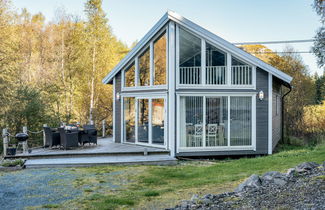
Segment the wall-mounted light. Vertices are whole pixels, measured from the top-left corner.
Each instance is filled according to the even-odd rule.
[[[119,101],[120,99],[120,93],[118,91],[116,94],[116,100]]]
[[[261,90],[258,95],[259,99],[262,101],[264,98],[264,92]]]

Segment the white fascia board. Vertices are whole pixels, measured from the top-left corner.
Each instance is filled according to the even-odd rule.
[[[150,29],[150,30],[137,44],[114,68],[111,71],[102,81],[102,83],[106,84],[112,81],[112,80],[117,73],[131,60],[143,47],[145,45],[154,37],[156,33],[160,31],[163,26],[168,22],[168,11],[154,26],[154,27]]]
[[[169,19],[174,21],[180,25],[190,30],[211,42],[219,46],[223,46],[226,50],[235,55],[267,71],[277,77],[288,83],[292,82],[292,77],[266,63],[254,56],[237,47],[229,42],[225,40],[211,32],[196,24],[189,20],[174,12],[169,11],[168,14]]]

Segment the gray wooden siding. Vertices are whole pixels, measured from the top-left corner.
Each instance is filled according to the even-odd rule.
[[[272,112],[272,144],[273,150],[277,144],[281,139],[282,135],[282,97],[281,86],[281,82],[275,78],[273,78],[273,82],[272,86],[273,86]],[[278,108],[278,113],[277,111]],[[277,99],[278,97],[278,101]]]
[[[195,152],[181,152],[176,154],[176,156],[207,156],[230,155],[251,155],[268,154],[268,72],[265,71],[257,67],[256,72],[256,90],[250,89],[251,90],[243,89],[229,89],[225,90],[207,89],[202,90],[194,89],[180,89],[175,92],[203,92],[201,91],[208,92],[255,92],[257,93],[262,90],[264,93],[264,98],[261,102],[258,98],[256,93],[256,151],[217,151]]]
[[[265,71],[259,68],[257,68],[256,73],[256,91],[258,92],[262,90],[264,93],[264,98],[262,101],[257,98],[256,101],[256,152],[260,154],[267,154],[268,150],[268,95],[269,97],[268,90],[268,72]]]
[[[115,127],[112,129],[115,129],[115,139],[116,143],[121,143],[121,119],[122,115],[121,104],[121,100],[116,100],[115,103],[114,111],[115,113]],[[113,95],[113,97],[115,97],[117,92],[121,93],[121,73],[118,73],[115,78],[115,92]]]

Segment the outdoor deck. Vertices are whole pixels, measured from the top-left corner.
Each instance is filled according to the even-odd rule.
[[[168,150],[144,146],[126,144],[114,143],[111,138],[98,139],[98,145],[86,145],[74,149],[66,150],[54,148],[43,148],[33,149],[31,153],[27,154],[18,153],[16,156],[8,156],[5,158],[18,158],[27,159],[24,165],[28,168],[49,167],[65,167],[88,166],[96,165],[119,164],[174,164],[177,160],[170,156]]]
[[[75,148],[66,150],[55,148],[49,149],[51,148],[41,148],[33,149],[31,153],[27,154],[19,153],[12,157],[17,158],[21,158],[32,159],[54,157],[75,157],[96,156],[100,156],[133,155],[144,155],[146,152],[148,155],[157,154],[169,154],[169,151],[164,149],[158,148],[128,144],[122,144],[113,142],[112,138],[100,138],[97,145],[90,145],[86,144],[82,147]]]

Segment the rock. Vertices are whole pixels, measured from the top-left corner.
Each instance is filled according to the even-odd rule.
[[[205,199],[213,199],[213,195],[211,194],[206,194],[206,195],[202,197]]]
[[[196,194],[194,194],[191,198],[191,202],[195,203],[199,200],[199,196]]]
[[[187,209],[188,207],[188,201],[182,201],[180,207],[183,209]]]
[[[210,199],[204,198],[206,199],[202,199],[204,200],[202,201],[205,206],[208,206],[213,203]]]
[[[286,184],[287,182],[287,178],[286,174],[283,174],[279,172],[275,171],[271,171],[266,173],[261,177],[263,185],[269,183],[273,183],[279,186],[282,186]]]
[[[245,188],[259,188],[262,184],[259,176],[255,174],[252,175],[246,180],[238,186],[235,190],[235,192],[240,192],[245,190]]]
[[[264,182],[264,180],[267,181],[271,181],[276,178],[282,179],[286,179],[286,175],[276,171],[269,171],[271,172],[266,172],[261,178]]]
[[[324,196],[324,190],[322,187],[325,183],[325,169],[324,171],[325,163],[324,161],[321,167],[317,163],[307,162],[308,163],[303,163],[294,168],[289,169],[286,174],[275,171],[267,172],[263,176],[253,175],[247,179],[236,188],[235,192],[227,192],[215,195],[213,194],[207,194],[201,198],[197,195],[193,195],[191,200],[180,204],[176,206],[175,210],[200,209],[280,209],[325,209]],[[300,174],[297,170],[304,171]],[[196,200],[198,201],[196,203],[190,202]]]
[[[293,177],[294,176],[296,171],[295,168],[292,168],[288,169],[288,170],[286,174],[287,177]]]
[[[281,186],[283,186],[287,184],[287,181],[282,179],[275,178],[274,180],[274,184]]]
[[[308,171],[312,170],[320,166],[320,165],[314,162],[305,162],[301,164],[300,164],[295,168],[297,172],[301,172]]]

